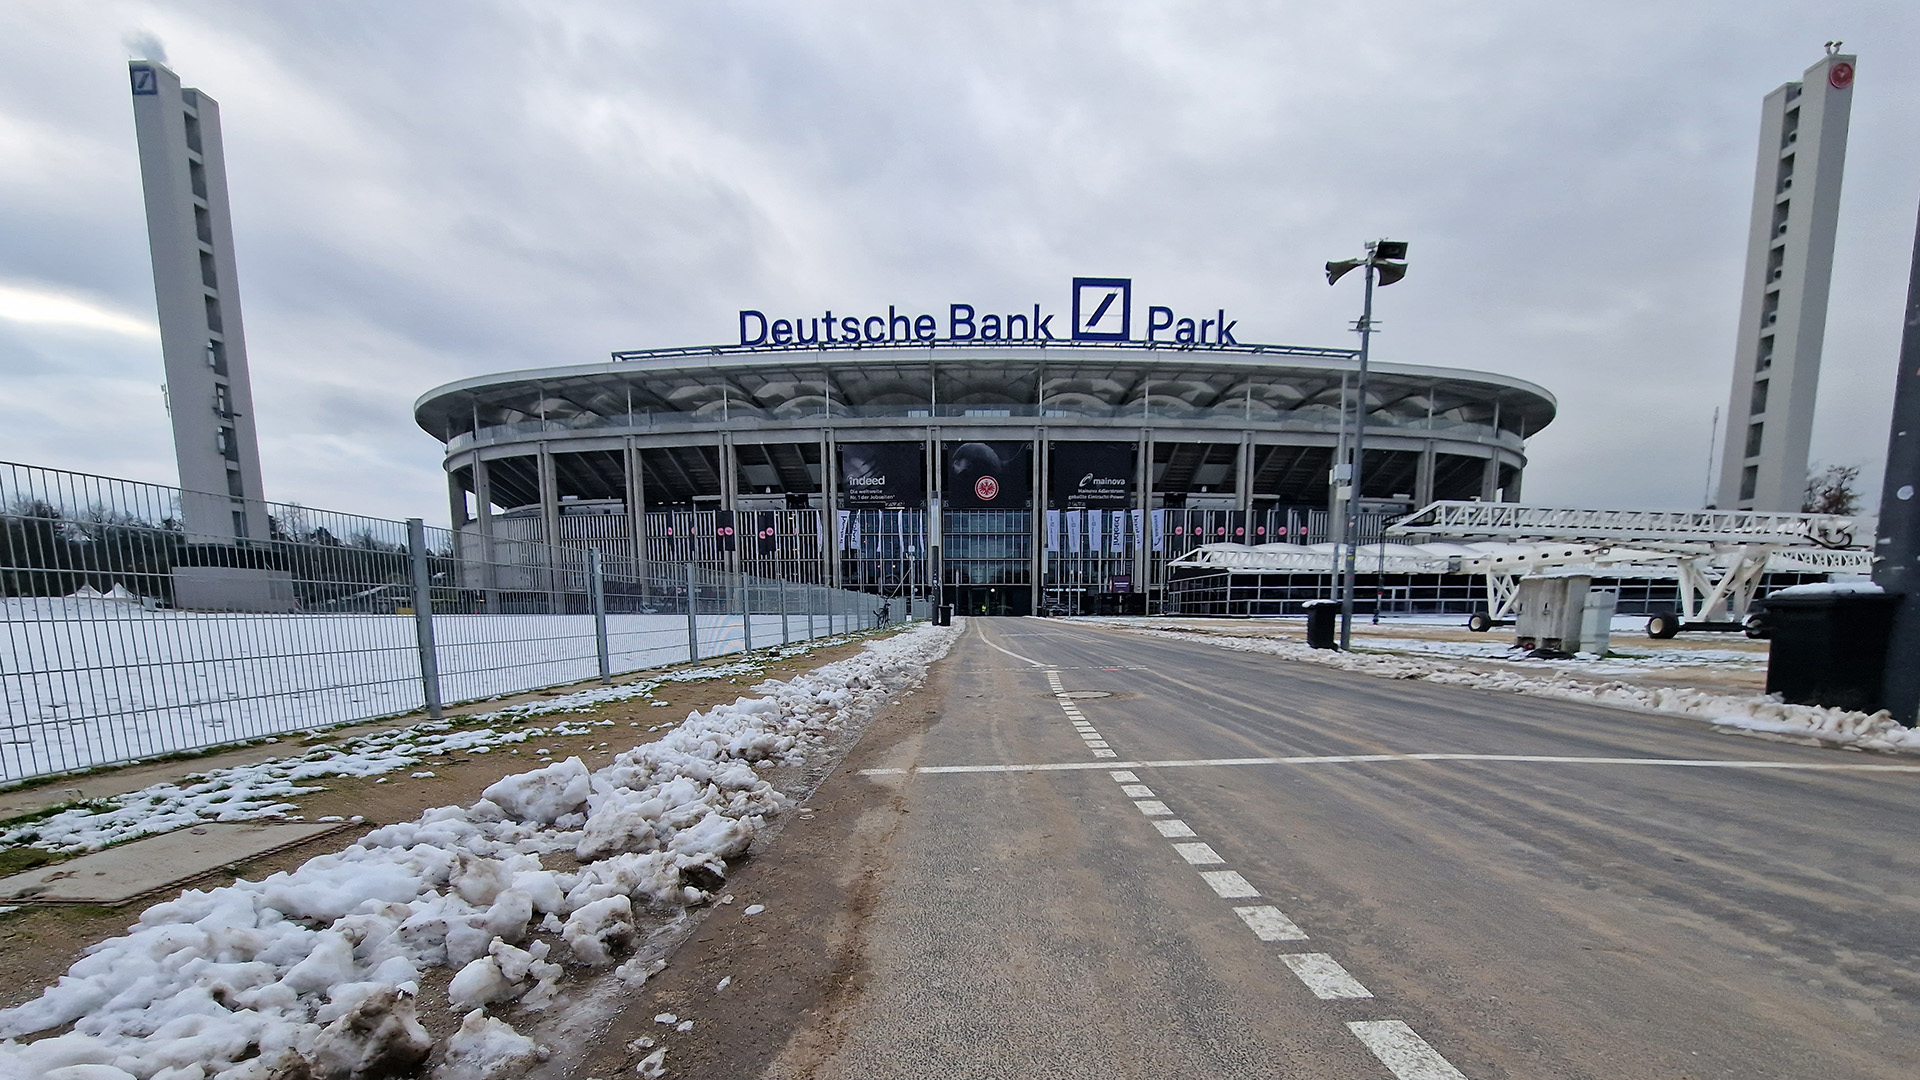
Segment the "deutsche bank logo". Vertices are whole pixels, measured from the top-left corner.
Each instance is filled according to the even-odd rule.
[[[132,87],[132,94],[138,96],[157,95],[157,77],[153,68],[141,66],[129,68]]]
[[[1084,341],[1126,341],[1130,338],[1131,279],[1075,277],[1073,281],[1072,320],[1072,339]]]

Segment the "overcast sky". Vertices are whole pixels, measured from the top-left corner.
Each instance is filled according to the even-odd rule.
[[[738,309],[1066,305],[1071,275],[1130,276],[1155,301],[1231,312],[1240,341],[1351,346],[1358,282],[1327,288],[1320,266],[1381,235],[1410,241],[1412,273],[1379,298],[1378,360],[1491,370],[1536,381],[1559,397],[1560,418],[1528,444],[1527,501],[1602,506],[1698,507],[1705,488],[1710,417],[1727,398],[1762,96],[1816,61],[1832,37],[1860,56],[1813,452],[1818,463],[1860,464],[1876,500],[1920,182],[1920,4],[1911,3],[1120,3],[429,3],[0,3],[0,459],[174,483],[125,60],[160,45],[171,68],[219,100],[268,497],[385,516],[447,517],[439,444],[412,424],[411,402],[439,383],[499,370],[599,361],[616,349],[728,342]]]

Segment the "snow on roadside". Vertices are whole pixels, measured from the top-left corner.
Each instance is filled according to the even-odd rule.
[[[417,1068],[433,1047],[416,1016],[424,977],[437,968],[455,972],[447,1003],[466,1013],[432,1074],[442,1080],[481,1080],[526,1067],[543,1052],[498,1018],[511,1006],[537,1012],[555,1000],[564,963],[601,970],[635,941],[637,908],[675,909],[707,902],[763,825],[789,803],[758,771],[801,760],[824,744],[826,733],[866,717],[893,695],[922,681],[928,665],[948,651],[961,628],[924,625],[868,644],[861,653],[782,682],[763,682],[746,698],[689,716],[657,742],[635,747],[594,772],[576,758],[501,779],[470,807],[439,807],[410,822],[381,827],[350,847],[264,879],[183,894],[147,909],[127,935],[97,944],[42,996],[0,1014],[0,1080],[38,1078],[67,1067],[90,1080],[272,1080],[297,1073],[321,1080],[405,1074]],[[28,1043],[21,1038],[69,1026],[72,1030]],[[548,859],[577,862],[576,870],[549,869]]]
[[[1884,711],[1871,714],[1814,706],[1787,704],[1772,696],[1727,694],[1680,687],[1649,687],[1614,681],[1588,682],[1560,673],[1547,677],[1533,677],[1512,672],[1471,670],[1441,661],[1314,649],[1295,642],[1267,638],[1220,635],[1157,627],[1114,623],[1115,627],[1130,632],[1198,642],[1233,650],[1266,654],[1388,678],[1413,680],[1689,716],[1725,728],[1815,739],[1836,746],[1888,752],[1920,752],[1920,730],[1905,728]]]
[[[522,703],[459,720],[430,722],[354,738],[343,746],[317,748],[306,754],[193,774],[182,784],[164,782],[130,793],[100,799],[0,831],[0,846],[30,846],[58,853],[85,852],[207,821],[234,822],[283,817],[298,807],[283,800],[322,789],[310,782],[331,777],[370,777],[414,767],[429,758],[458,752],[479,753],[537,738],[575,736],[614,724],[609,720],[560,722],[546,727],[507,726],[542,717],[586,713],[605,703],[650,697],[665,684],[764,674],[764,659],[756,658],[707,667],[686,668],[648,679],[614,686],[599,686],[548,699]],[[777,650],[765,659],[777,659],[848,640],[824,639]],[[433,777],[432,771],[414,771],[412,778]]]

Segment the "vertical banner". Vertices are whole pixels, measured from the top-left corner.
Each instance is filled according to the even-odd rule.
[[[758,512],[756,534],[758,554],[764,555],[773,555],[778,549],[778,533],[776,525],[776,514],[771,511]]]
[[[1164,552],[1166,536],[1166,517],[1167,511],[1163,509],[1156,509],[1151,512],[1152,548],[1153,552]]]
[[[1087,541],[1087,549],[1093,553],[1100,553],[1104,551],[1103,535],[1103,524],[1104,512],[1096,510],[1086,512]]]
[[[1135,509],[1129,512],[1132,542],[1133,547],[1137,550],[1145,548],[1145,538],[1144,534],[1145,522],[1145,511]]]
[[[730,510],[715,511],[714,526],[719,550],[727,552],[735,551],[737,547],[736,536],[735,513]]]
[[[1109,525],[1109,551],[1116,553],[1123,553],[1126,547],[1127,527],[1127,512],[1123,510],[1113,510],[1111,514]]]
[[[836,533],[840,549],[845,550],[849,548],[849,539],[851,532],[852,513],[848,510],[842,509],[837,511]]]
[[[1060,551],[1061,511],[1051,509],[1046,511],[1046,550],[1050,552]]]
[[[1067,511],[1065,517],[1067,529],[1068,543],[1067,550],[1072,553],[1077,554],[1082,550],[1082,520],[1085,514],[1080,511]]]

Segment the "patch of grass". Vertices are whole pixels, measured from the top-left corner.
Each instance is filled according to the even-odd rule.
[[[46,806],[11,818],[0,820],[0,828],[14,828],[49,818],[69,810],[84,810],[95,813],[103,813],[118,807],[112,800],[101,799],[73,801]]]
[[[45,850],[29,847],[0,848],[0,877],[7,876],[51,863],[63,861],[65,857]]]

